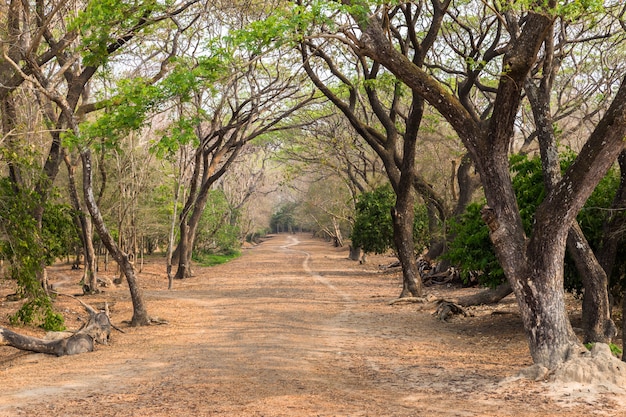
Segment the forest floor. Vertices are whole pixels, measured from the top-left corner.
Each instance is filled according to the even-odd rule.
[[[400,273],[381,270],[378,265],[392,262],[391,258],[371,257],[365,266],[347,259],[347,250],[303,235],[275,235],[229,263],[209,268],[196,268],[194,277],[174,282],[174,290],[167,290],[164,258],[151,258],[138,275],[150,315],[167,320],[168,324],[131,328],[125,323],[133,315],[127,287],[106,288],[104,293],[80,298],[93,306],[109,302],[112,322],[125,332],[113,332],[109,345],[98,345],[93,353],[62,357],[22,352],[7,346],[0,347],[0,416],[437,416],[626,416],[626,395],[602,390],[600,386],[563,385],[513,378],[516,373],[532,364],[514,299],[509,297],[495,307],[474,307],[469,317],[458,316],[445,323],[433,316],[434,304],[389,304],[401,291]],[[69,264],[50,268],[50,278],[62,293],[79,293],[80,271],[72,271]],[[65,314],[67,327],[77,329],[87,316],[75,299],[59,296],[56,304]],[[13,290],[11,281],[0,280],[0,325],[7,326],[7,314],[16,310],[17,303],[4,300]],[[439,286],[426,289],[435,296],[448,298],[478,290]],[[32,328],[11,328],[17,332],[43,335]],[[580,315],[578,303],[571,299],[573,319]]]

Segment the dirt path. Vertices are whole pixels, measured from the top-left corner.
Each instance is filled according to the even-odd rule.
[[[388,305],[400,291],[398,275],[380,273],[373,265],[365,267],[346,259],[346,249],[337,249],[303,235],[280,235],[268,240],[229,264],[197,270],[197,277],[176,283],[173,291],[167,291],[162,265],[155,264],[140,276],[150,314],[169,320],[169,325],[129,328],[120,322],[132,316],[126,288],[111,289],[105,296],[92,296],[87,302],[111,301],[113,322],[125,328],[125,334],[115,332],[110,346],[99,346],[94,353],[59,358],[38,354],[21,355],[11,347],[0,347],[0,416],[311,416],[625,416],[626,410],[613,395],[556,390],[543,383],[523,381],[499,382],[531,363],[513,300],[507,300],[494,315],[491,310],[476,310],[474,317],[454,319],[450,324],[437,321],[431,314],[433,306]],[[456,290],[440,288],[430,290],[439,295],[453,295]],[[79,307],[69,299],[66,314],[78,313]],[[67,270],[55,278],[67,281]]]

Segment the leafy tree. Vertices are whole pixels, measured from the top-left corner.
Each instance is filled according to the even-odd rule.
[[[17,282],[17,295],[26,300],[21,307],[11,318],[12,323],[32,324],[39,325],[48,330],[62,330],[64,326],[63,316],[53,310],[51,297],[43,286],[39,277],[42,268],[53,263],[57,257],[68,253],[73,246],[72,234],[75,230],[70,214],[66,206],[46,202],[42,227],[38,225],[32,214],[41,204],[37,193],[23,189],[15,188],[11,180],[3,177],[0,181],[0,213],[2,232],[0,243],[0,255],[9,262],[8,275]]]
[[[459,267],[462,278],[468,281],[470,274],[479,273],[479,282],[484,285],[495,287],[506,280],[503,270],[497,258],[489,235],[489,231],[481,216],[481,208],[485,205],[485,201],[470,204],[461,219],[450,221],[450,233],[454,237],[449,244],[449,251],[444,257]],[[532,229],[535,213],[545,197],[545,192],[541,159],[537,157],[529,158],[524,155],[515,155],[511,159],[512,180],[524,228],[529,233]],[[577,217],[583,232],[594,250],[598,250],[602,240],[603,227],[609,213],[609,209],[619,183],[619,177],[613,168],[600,182]],[[582,290],[582,280],[574,263],[570,256],[566,254],[565,263],[564,285],[566,289],[580,294]],[[561,159],[561,168],[564,172],[571,164],[575,156],[572,152],[566,152]],[[614,276],[613,281],[619,281],[619,276]]]
[[[395,195],[390,186],[379,187],[371,192],[363,193],[357,198],[355,218],[351,239],[354,246],[361,247],[364,252],[380,254],[386,252],[393,247],[393,226],[391,220],[391,211],[393,207],[395,199]]]
[[[348,13],[361,32],[351,32],[341,39],[366,56],[386,67],[444,116],[460,137],[480,176],[488,206],[482,210],[483,218],[488,225],[498,258],[517,298],[533,361],[549,369],[557,368],[570,357],[573,350],[584,348],[573,331],[565,306],[562,261],[570,226],[597,184],[623,150],[623,139],[626,134],[626,82],[625,78],[606,91],[610,96],[611,105],[600,109],[601,116],[569,170],[551,185],[545,198],[535,214],[532,233],[525,234],[510,175],[508,155],[513,144],[516,122],[524,96],[524,86],[536,64],[544,62],[554,40],[555,20],[571,21],[571,16],[564,19],[560,2],[551,0],[547,2],[516,3],[520,8],[507,8],[501,13],[479,2],[473,5],[489,16],[482,28],[489,28],[491,33],[470,38],[485,41],[486,45],[471,45],[466,49],[477,51],[485,62],[462,71],[451,71],[451,77],[429,71],[406,57],[393,35],[397,31],[404,34],[404,25],[414,27],[422,22],[409,20],[414,14],[401,13],[407,8],[392,6],[372,8],[360,1],[349,2]],[[474,8],[467,4],[459,7],[453,2],[432,0],[434,13],[449,13],[451,26],[465,27],[457,17]],[[616,43],[624,36],[620,23],[609,11],[606,15],[610,20],[599,30]],[[598,8],[579,14],[580,21],[591,23]],[[450,43],[449,49],[454,50],[456,45]]]

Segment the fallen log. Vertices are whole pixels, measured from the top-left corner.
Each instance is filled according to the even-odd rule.
[[[23,350],[60,356],[79,354],[94,351],[94,343],[99,343],[104,345],[108,344],[112,326],[109,318],[107,312],[98,312],[91,307],[75,297],[65,294],[55,293],[59,295],[65,295],[78,300],[89,314],[90,318],[79,330],[67,337],[57,338],[53,340],[49,340],[20,334],[6,328],[0,326],[0,345],[8,345]]]
[[[93,351],[94,347],[94,340],[89,334],[83,333],[76,333],[69,337],[64,339],[54,340],[46,340],[16,333],[6,328],[0,327],[0,344],[14,347],[18,349],[41,353],[52,354],[58,356],[73,355]]]

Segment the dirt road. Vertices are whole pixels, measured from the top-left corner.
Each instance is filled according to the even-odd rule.
[[[124,329],[125,334],[114,332],[110,346],[98,346],[94,353],[58,358],[40,354],[22,354],[10,347],[0,347],[0,416],[445,416],[625,416],[626,410],[613,395],[559,389],[541,383],[519,380],[500,382],[531,363],[513,300],[507,300],[497,311],[476,309],[473,317],[459,318],[445,324],[432,317],[433,305],[388,305],[400,292],[399,275],[381,273],[374,264],[364,266],[347,260],[347,252],[303,235],[279,235],[244,253],[242,257],[226,265],[197,270],[194,278],[175,282],[175,289],[168,292],[161,262],[148,265],[139,276],[150,314],[169,321],[167,325],[131,328],[121,322],[132,317],[126,288],[120,287],[86,299],[91,304],[106,300],[112,304],[112,321]],[[66,317],[78,316],[81,308],[71,299],[66,300]],[[465,290],[440,288],[428,290],[439,296],[450,296]],[[72,282],[69,270],[56,271],[56,280]],[[79,323],[69,320],[67,325],[77,327]]]

